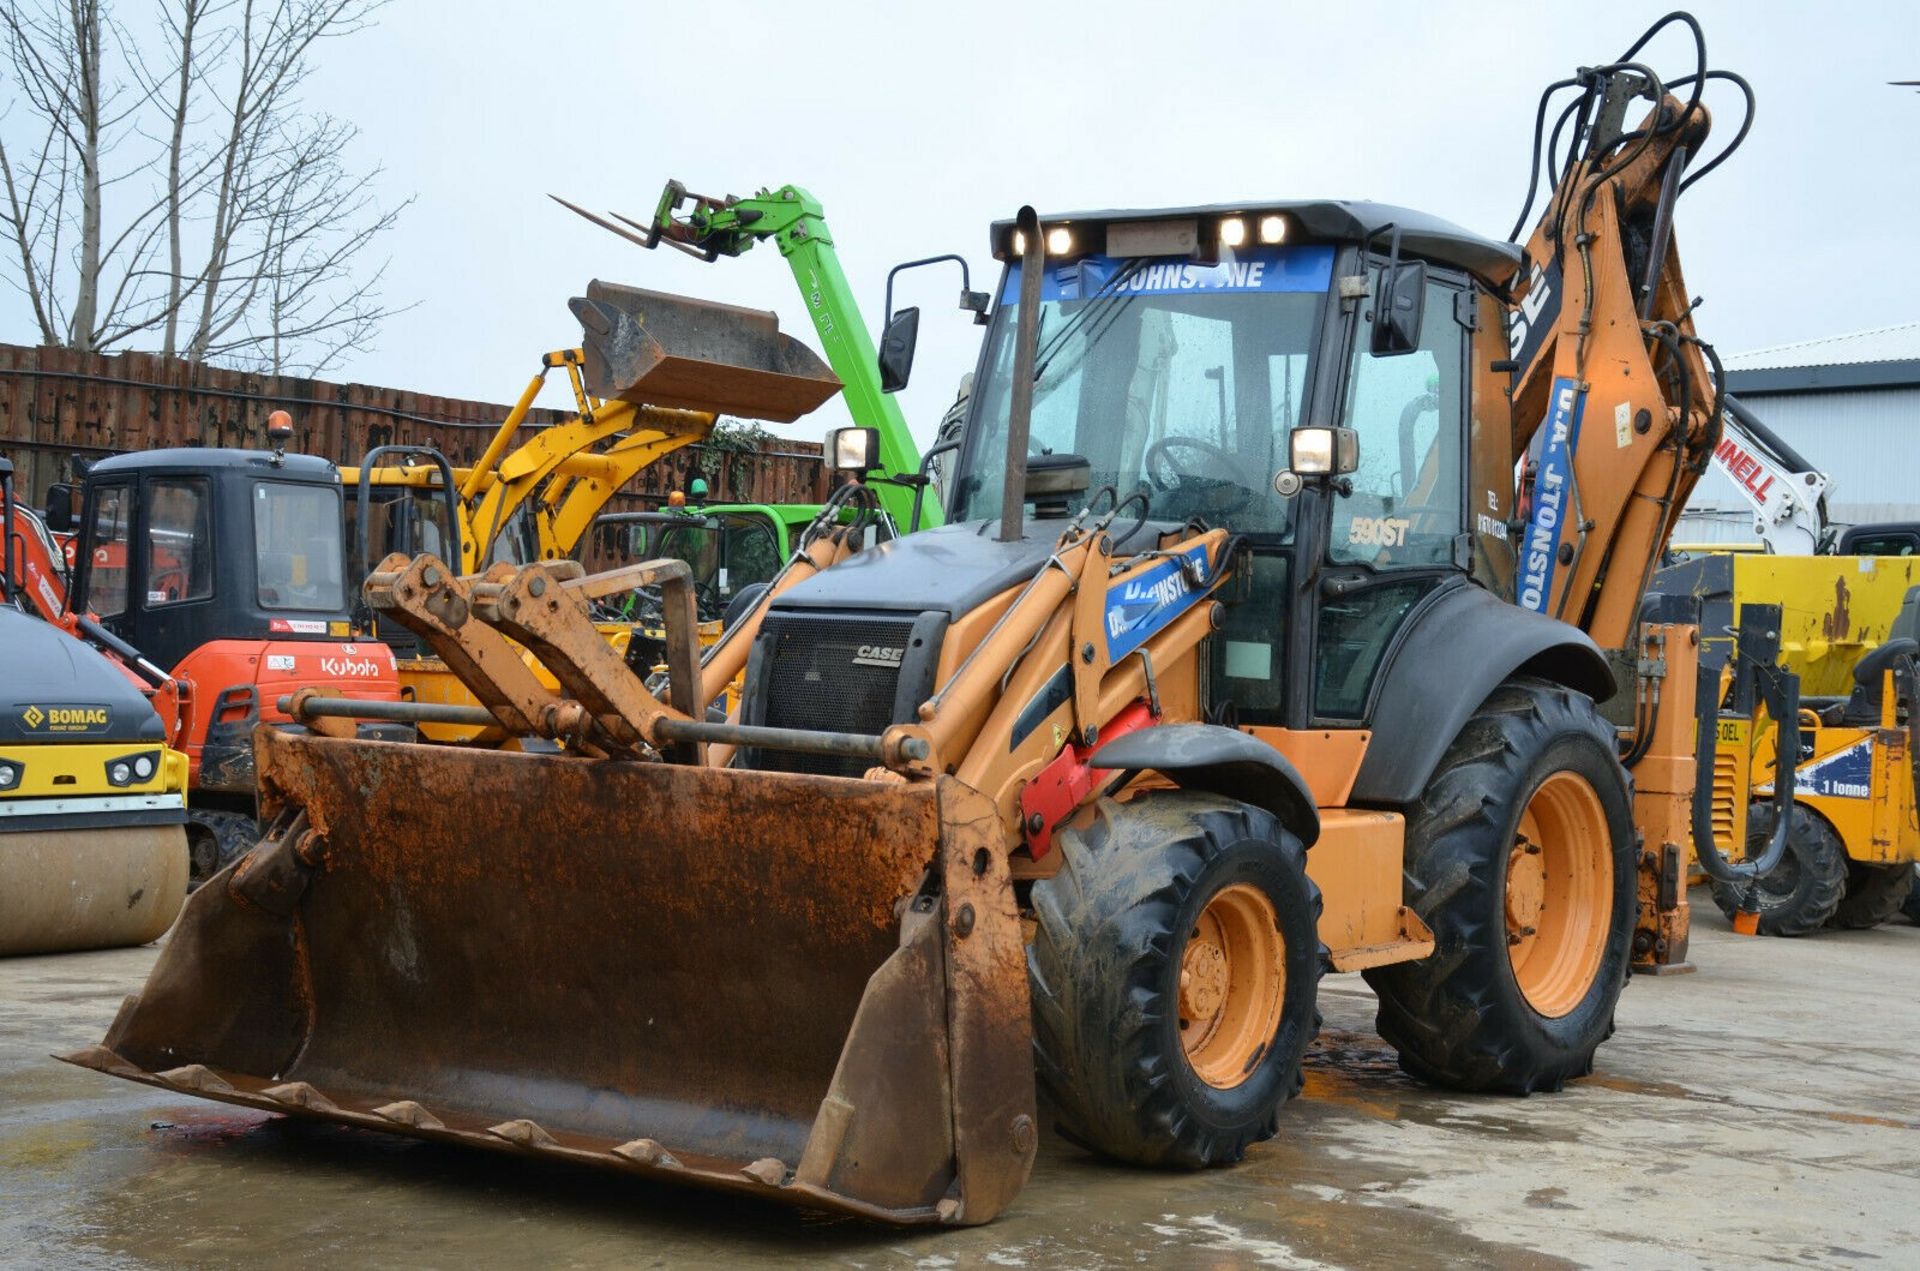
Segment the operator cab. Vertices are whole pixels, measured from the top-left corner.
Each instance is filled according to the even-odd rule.
[[[350,634],[339,475],[333,464],[314,456],[220,449],[180,448],[109,457],[91,467],[75,551],[74,609],[96,612],[104,626],[163,667],[177,667],[189,653],[215,641],[237,639],[343,639]],[[56,487],[55,509],[66,492]]]
[[[1065,454],[1085,457],[1095,509],[1132,499],[1153,524],[1201,521],[1242,534],[1252,559],[1212,652],[1212,693],[1246,723],[1307,727],[1364,722],[1375,674],[1404,618],[1440,585],[1466,574],[1510,600],[1513,596],[1511,437],[1502,310],[1492,291],[1519,270],[1521,252],[1417,211],[1360,202],[1297,202],[1041,217],[1047,264],[1041,285],[1028,462]],[[981,358],[948,515],[956,523],[1000,516],[1024,243],[1011,220],[993,227],[994,252],[1006,266]],[[1315,473],[1295,471],[1295,445],[1322,452]]]
[[[706,512],[692,510],[604,514],[594,522],[602,552],[622,564],[663,558],[680,560],[688,565],[695,592],[697,616],[702,623],[721,620],[737,595],[745,588],[770,582],[785,561],[785,545],[779,524],[762,511],[747,509]],[[657,589],[643,588],[619,598],[620,618],[658,619]]]
[[[701,622],[721,621],[779,574],[803,530],[812,522],[819,509],[812,505],[742,504],[703,508],[671,508],[659,511],[603,514],[595,519],[593,541],[601,558],[615,565],[664,558],[686,562],[695,589],[697,616]],[[651,620],[659,618],[657,589],[642,587],[613,603],[618,619]],[[864,528],[865,543],[870,547],[897,537],[892,519],[881,513]],[[853,519],[851,511],[842,514],[842,522]]]

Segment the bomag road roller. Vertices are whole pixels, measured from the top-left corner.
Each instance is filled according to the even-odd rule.
[[[754,608],[701,656],[684,562],[652,561],[593,576],[566,562],[462,572],[433,556],[387,557],[366,580],[369,603],[422,636],[474,690],[478,722],[567,742],[563,753],[481,752],[354,740],[361,705],[303,691],[286,705],[310,730],[256,733],[265,835],[253,852],[193,897],[148,983],[77,1063],[150,1085],[287,1114],[599,1166],[902,1223],[984,1223],[1009,1205],[1035,1160],[1039,1086],[1063,1136],[1122,1161],[1189,1168],[1231,1162],[1275,1131],[1299,1084],[1322,969],[1364,972],[1380,996],[1379,1029],[1418,1079],[1468,1091],[1546,1092],[1590,1071],[1627,975],[1647,866],[1684,845],[1695,738],[1682,632],[1655,666],[1636,619],[1645,579],[1715,441],[1718,401],[1670,237],[1674,197],[1706,137],[1705,67],[1669,86],[1632,58],[1576,77],[1549,204],[1525,250],[1400,207],[1309,199],[1013,219],[991,229],[1002,274],[942,525],[860,551],[836,518],[872,492],[845,486]],[[666,670],[649,689],[592,628],[592,599],[658,584],[667,618]],[[644,401],[649,387],[604,321],[586,333],[595,395]],[[829,441],[842,468],[878,466],[873,434],[849,429]],[[1624,679],[1643,734],[1624,738],[1598,707]],[[745,690],[724,722],[705,710],[742,668]],[[533,682],[511,644],[532,649],[560,686]],[[1662,774],[1636,795],[1622,766],[1623,740],[1641,772]]]
[[[186,815],[187,757],[169,747],[170,680],[88,620],[64,625],[38,617],[57,600],[57,554],[37,519],[14,505],[12,462],[0,457],[0,688],[0,956],[142,944],[163,934],[178,913],[189,881]]]

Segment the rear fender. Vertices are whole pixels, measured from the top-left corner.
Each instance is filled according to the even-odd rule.
[[[1611,698],[1616,686],[1610,665],[1597,644],[1578,628],[1509,603],[1476,586],[1463,584],[1448,589],[1413,614],[1379,674],[1369,726],[1373,736],[1355,780],[1349,802],[1359,805],[1404,805],[1413,802],[1426,787],[1443,754],[1475,711],[1504,680],[1517,675],[1535,676],[1580,691],[1598,702]]]

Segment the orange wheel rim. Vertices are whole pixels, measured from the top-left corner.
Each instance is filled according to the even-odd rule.
[[[1224,888],[1210,899],[1190,932],[1181,956],[1178,1001],[1180,1036],[1185,1056],[1195,1075],[1212,1087],[1227,1089],[1242,1083],[1264,1057],[1278,1030],[1285,996],[1285,947],[1272,904],[1260,890],[1240,882]]]
[[[1611,922],[1613,871],[1610,828],[1597,792],[1582,776],[1565,771],[1552,774],[1535,790],[1522,814],[1507,863],[1504,914],[1508,952],[1516,982],[1531,1007],[1543,1016],[1559,1018],[1571,1012],[1586,996],[1599,971]]]

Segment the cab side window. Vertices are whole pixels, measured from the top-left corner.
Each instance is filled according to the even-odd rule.
[[[1419,347],[1410,353],[1384,357],[1371,355],[1371,305],[1364,314],[1347,383],[1343,424],[1359,433],[1359,469],[1352,474],[1352,493],[1335,502],[1330,551],[1333,560],[1385,568],[1450,563],[1464,521],[1462,502],[1465,396],[1463,382],[1466,333],[1453,316],[1460,287],[1429,279]]]
[[[94,499],[92,535],[86,592],[86,605],[102,617],[114,617],[126,613],[131,543],[131,514],[133,503],[132,485],[110,485],[100,488]]]
[[[212,593],[212,536],[209,524],[209,482],[203,478],[160,478],[148,482],[146,597],[148,608],[206,598]]]

